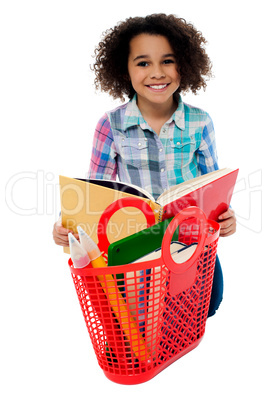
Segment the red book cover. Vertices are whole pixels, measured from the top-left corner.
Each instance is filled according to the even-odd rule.
[[[189,206],[196,206],[202,209],[208,218],[216,221],[219,215],[226,211],[229,207],[239,169],[236,169],[225,175],[215,179],[195,190],[192,184],[192,191],[188,186],[188,193],[184,195],[173,201],[163,206],[162,220],[168,219],[170,217],[174,216],[183,209]]]

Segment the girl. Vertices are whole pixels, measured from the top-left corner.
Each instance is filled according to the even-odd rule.
[[[194,94],[201,88],[205,89],[207,80],[211,75],[211,64],[203,46],[206,42],[201,33],[184,20],[172,15],[154,14],[143,18],[139,17],[127,19],[108,31],[96,50],[96,61],[93,67],[96,76],[94,85],[112,96],[124,100],[126,96],[130,101],[103,115],[96,128],[88,177],[93,178],[119,180],[137,185],[147,190],[156,198],[168,187],[209,172],[218,169],[217,154],[213,124],[209,115],[202,110],[183,103],[180,93],[191,90]],[[217,257],[209,316],[214,314],[222,300],[223,282],[220,264]],[[220,236],[229,236],[236,231],[236,220],[234,212],[230,209],[219,217],[221,229]],[[54,226],[53,234],[56,244],[68,245],[68,230],[63,228],[59,220]]]

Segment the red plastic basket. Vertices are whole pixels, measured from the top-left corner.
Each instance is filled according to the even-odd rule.
[[[196,347],[204,334],[210,299],[219,233],[219,224],[213,221],[207,220],[203,212],[195,207],[189,207],[178,214],[170,223],[163,238],[161,257],[155,260],[119,266],[98,268],[87,267],[82,269],[75,269],[70,258],[69,265],[83,314],[98,362],[104,373],[110,380],[123,384],[138,384],[149,380],[172,363]],[[176,263],[170,253],[170,244],[174,233],[179,225],[179,241],[188,245],[197,242],[197,247],[193,255],[185,263]],[[106,239],[99,247],[106,255],[108,243]],[[124,284],[117,282],[116,274],[124,274]]]

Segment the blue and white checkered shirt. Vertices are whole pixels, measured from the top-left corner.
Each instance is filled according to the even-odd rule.
[[[88,176],[91,178],[116,180],[117,176],[120,181],[137,185],[146,190],[156,198],[167,188],[195,177],[218,169],[217,156],[214,128],[210,117],[204,110],[184,104],[180,95],[177,109],[172,116],[162,127],[159,136],[155,133],[144,119],[137,105],[135,96],[131,101],[105,114],[98,123],[95,131],[92,154]]]

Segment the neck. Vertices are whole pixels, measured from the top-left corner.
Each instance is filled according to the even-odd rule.
[[[172,115],[176,109],[177,107],[177,103],[172,96],[166,103],[162,104],[148,102],[144,99],[137,96],[137,105],[145,120],[157,120],[155,121],[163,120],[167,121]]]

